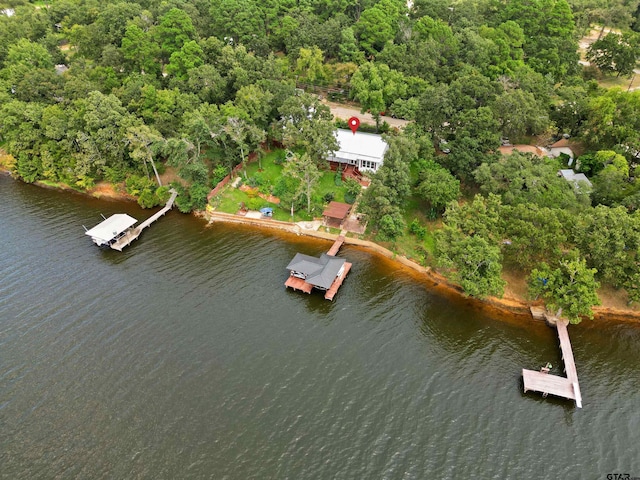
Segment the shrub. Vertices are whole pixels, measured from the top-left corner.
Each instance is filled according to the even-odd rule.
[[[246,207],[250,210],[258,210],[263,207],[264,201],[264,200],[259,197],[255,197],[253,198],[249,198],[246,203]]]
[[[192,209],[201,210],[205,208],[207,203],[207,197],[209,190],[207,186],[200,183],[196,183],[191,186],[189,190],[189,194],[191,198]]]
[[[427,231],[426,227],[425,227],[419,223],[417,219],[414,219],[409,226],[409,229],[410,233],[414,234],[419,240],[423,240],[426,236]]]
[[[211,177],[210,184],[213,189],[225,178],[228,173],[228,169],[222,165],[217,165],[211,173]]]
[[[328,203],[332,201],[335,197],[335,193],[333,192],[327,192],[323,197],[323,203]]]

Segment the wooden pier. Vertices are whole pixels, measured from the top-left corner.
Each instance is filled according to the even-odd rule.
[[[127,231],[124,235],[111,245],[111,248],[121,252],[126,246],[130,245],[133,241],[137,240],[144,229],[148,227],[164,215],[171,209],[178,194],[178,192],[174,189],[170,189],[171,195],[165,206],[159,211],[153,215],[136,227]]]
[[[531,391],[541,392],[545,396],[549,394],[575,400],[577,408],[582,408],[582,400],[574,358],[567,329],[568,321],[549,316],[547,319],[550,323],[555,323],[559,339],[566,377],[562,377],[539,371],[535,371],[523,369],[524,392]]]
[[[326,291],[325,295],[325,299],[332,301],[339,289],[351,268],[352,264],[345,261],[344,270],[340,276],[336,277],[331,287]]]
[[[334,243],[330,249],[327,253],[327,255],[334,256],[336,255],[343,244],[345,240],[345,235],[341,235],[336,238],[336,239]]]

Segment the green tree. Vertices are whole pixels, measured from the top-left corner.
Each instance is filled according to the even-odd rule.
[[[126,134],[126,142],[130,148],[130,157],[137,161],[141,160],[146,171],[147,169],[147,162],[151,164],[154,173],[159,186],[163,186],[153,157],[156,151],[161,151],[164,141],[160,134],[143,124],[128,127]]]
[[[383,164],[373,176],[371,184],[363,195],[360,209],[368,215],[373,225],[381,230],[385,239],[392,239],[401,233],[404,228],[404,222],[402,216],[402,210],[407,197],[411,191],[411,181],[409,167],[412,161],[416,160],[418,148],[417,144],[408,137],[401,136],[388,138],[389,148],[385,155]]]
[[[172,75],[182,80],[186,80],[190,70],[203,65],[203,52],[198,43],[192,40],[185,42],[183,46],[177,51],[171,54],[166,70],[168,74]]]
[[[637,34],[633,33],[620,35],[616,33],[610,33],[591,44],[586,55],[587,60],[596,65],[602,72],[609,73],[616,73],[618,77],[621,75],[629,75],[633,73],[636,65],[638,56],[640,56],[640,42]]]
[[[420,170],[419,177],[419,182],[416,188],[416,192],[434,208],[438,210],[442,211],[446,205],[455,200],[460,196],[460,181],[451,175],[449,171],[432,160],[420,162],[419,165]]]
[[[166,65],[172,54],[180,50],[185,43],[196,39],[197,34],[190,17],[185,11],[178,8],[172,8],[159,19],[159,23],[154,28],[152,32],[153,38],[157,41],[160,46],[160,57]]]
[[[442,229],[436,232],[436,252],[439,264],[449,270],[448,276],[461,285],[465,293],[471,296],[482,298],[490,295],[499,297],[503,295],[505,282],[501,277],[502,266],[500,248],[491,244],[485,237],[474,235],[465,235],[458,229],[445,225]]]
[[[323,53],[319,48],[315,46],[311,48],[300,47],[296,63],[295,74],[302,83],[314,85],[321,84],[327,80],[327,75],[326,68],[324,65],[324,57]]]
[[[553,311],[562,310],[562,317],[566,317],[572,324],[580,323],[582,317],[593,318],[592,306],[601,304],[596,291],[600,285],[595,279],[596,269],[587,268],[585,259],[579,257],[578,251],[572,251],[555,264],[555,268],[543,262],[540,267],[532,270],[528,281],[530,294],[534,297],[542,297],[546,302],[547,308]]]
[[[359,38],[361,47],[370,55],[374,55],[381,50],[387,42],[393,39],[395,32],[392,20],[382,9],[375,7],[364,9],[354,27]]]
[[[285,164],[282,175],[286,179],[292,179],[296,187],[291,196],[293,201],[302,196],[306,197],[307,212],[311,214],[311,201],[314,190],[321,176],[321,174],[312,158],[308,154],[304,154],[299,157],[294,155]]]
[[[493,105],[493,109],[497,118],[499,119],[503,136],[514,139],[523,137],[528,134],[535,135],[542,133],[549,128],[550,122],[547,114],[533,94],[519,89],[506,91],[496,99]]]
[[[279,124],[281,128],[283,145],[291,149],[304,149],[319,166],[326,161],[328,153],[338,151],[338,146],[334,131],[331,112],[327,106],[321,103],[317,97],[304,92],[303,94],[288,97],[278,110],[281,118]]]
[[[483,192],[501,195],[503,202],[510,205],[524,203],[537,205],[541,207],[574,209],[579,205],[575,192],[565,180],[557,176],[556,166],[543,162],[532,155],[515,152],[510,155],[503,156],[497,161],[489,163],[484,163],[474,172],[474,177]],[[584,201],[588,201],[588,197]]]
[[[590,266],[598,271],[598,278],[616,287],[620,288],[629,282],[640,269],[640,260],[637,253],[640,248],[640,216],[628,214],[624,207],[611,208],[600,205],[578,217],[573,230],[573,238],[575,243],[584,256]]]
[[[149,32],[144,30],[137,25],[132,23],[127,26],[124,37],[122,39],[120,51],[125,60],[125,64],[129,72],[136,71],[134,72],[143,73],[156,77],[160,75],[161,71],[161,66],[158,60],[160,53],[160,46],[153,39]]]
[[[390,69],[387,65],[368,62],[361,65],[351,78],[351,96],[361,104],[361,111],[363,113],[369,110],[376,121],[376,128],[379,129],[380,119],[381,113],[385,112],[390,105],[396,100],[405,96],[407,92],[407,85],[404,77],[401,73]]]

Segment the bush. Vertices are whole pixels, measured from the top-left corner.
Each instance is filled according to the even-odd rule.
[[[387,214],[380,219],[379,224],[379,236],[381,240],[393,240],[399,236],[401,236],[403,231],[405,227],[405,224],[401,216],[397,215]]]
[[[260,210],[264,204],[264,200],[259,197],[255,197],[253,198],[249,198],[246,203],[246,207],[250,210]]]
[[[217,165],[211,173],[211,177],[210,184],[213,189],[226,177],[228,173],[228,169],[222,165]]]
[[[332,201],[335,197],[335,193],[333,192],[327,192],[323,197],[323,203],[328,203]]]
[[[202,210],[206,207],[207,201],[207,197],[209,190],[207,186],[201,183],[197,183],[192,185],[189,190],[189,194],[191,198],[192,209]]]
[[[409,226],[409,229],[410,233],[414,234],[419,240],[423,240],[426,236],[427,231],[426,227],[425,227],[419,223],[417,219],[414,219]]]

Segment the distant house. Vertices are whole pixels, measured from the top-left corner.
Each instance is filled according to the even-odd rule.
[[[375,134],[356,132],[355,134],[348,130],[338,129],[335,133],[339,148],[333,156],[329,156],[329,161],[356,168],[361,171],[367,171],[376,172],[383,162],[384,156],[388,149],[388,145],[383,139],[381,135]]]
[[[328,290],[333,284],[337,277],[341,276],[345,268],[345,259],[325,254],[319,258],[297,253],[286,268],[290,271],[290,276],[302,279],[307,283],[320,290]]]
[[[543,158],[548,156],[547,152],[543,149],[537,146],[520,144],[518,145],[504,145],[499,147],[499,152],[503,155],[510,155],[516,151],[522,153],[530,153],[538,157]]]
[[[548,150],[549,152],[549,156],[555,158],[563,154],[567,155],[571,159],[569,165],[571,165],[572,161],[575,157],[574,153],[570,146],[569,142],[566,138],[562,138],[562,139],[549,146]]]
[[[563,177],[566,180],[574,185],[574,188],[579,189],[581,183],[585,183],[588,187],[592,187],[592,184],[586,176],[582,173],[576,173],[571,169],[563,169],[558,172],[558,175]]]

